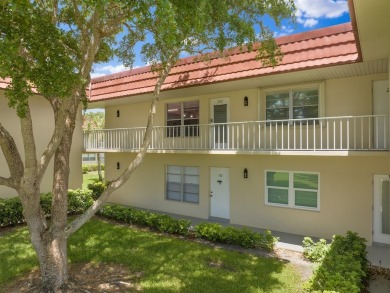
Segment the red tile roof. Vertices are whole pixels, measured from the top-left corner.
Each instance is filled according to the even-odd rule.
[[[10,83],[11,79],[7,78],[5,79],[1,79],[0,77],[0,89],[5,89]]]
[[[264,66],[256,58],[256,50],[241,52],[238,48],[229,53],[229,59],[214,59],[207,63],[197,60],[196,56],[181,59],[172,69],[161,90],[166,90],[221,82],[234,80],[302,70],[356,62],[360,61],[352,26],[349,22],[344,24],[277,38],[276,41],[280,47],[283,54],[283,59],[276,67]],[[151,70],[150,66],[143,67],[92,79],[91,84],[91,91],[87,91],[91,102],[117,98],[153,92],[157,77]],[[4,81],[0,80],[0,89],[8,85],[8,80]]]
[[[263,66],[260,61],[256,60],[256,51],[241,52],[238,48],[229,53],[229,59],[214,59],[207,63],[197,61],[196,57],[190,57],[182,59],[173,67],[161,90],[174,89],[246,78],[295,71],[339,64],[353,63],[359,60],[354,32],[350,23],[339,25],[277,38],[276,40],[284,56],[282,61],[275,67]],[[90,98],[91,102],[153,92],[157,78],[149,66],[130,70],[115,74],[92,79]]]

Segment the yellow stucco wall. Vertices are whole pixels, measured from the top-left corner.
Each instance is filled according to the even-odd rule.
[[[268,155],[217,155],[195,154],[148,154],[143,164],[134,174],[128,183],[113,194],[110,201],[122,204],[203,218],[210,217],[210,167],[226,167],[230,169],[230,219],[232,223],[312,236],[329,238],[336,234],[342,234],[349,230],[357,231],[371,243],[372,239],[372,207],[373,195],[372,184],[373,174],[390,174],[389,154],[369,152],[346,156],[334,156],[330,153],[324,156]],[[264,184],[265,170],[275,170],[316,172],[320,173],[320,211],[314,211],[265,205]],[[339,116],[372,115],[372,83],[376,80],[384,80],[389,78],[388,74],[372,75],[321,81],[325,94],[322,112],[326,117]],[[197,96],[195,87],[193,95],[175,99],[160,100],[154,125],[165,125],[166,103],[181,101],[200,100],[200,124],[207,124],[210,120],[210,103],[212,99],[228,97],[230,102],[230,122],[245,121],[255,121],[262,118],[263,104],[261,97],[262,89],[252,89]],[[198,166],[200,174],[200,204],[192,204],[165,200],[165,167],[168,165]],[[136,103],[123,106],[112,106],[106,108],[106,127],[111,128],[145,126],[146,116],[149,110],[149,103]],[[107,153],[105,158],[107,180],[114,179],[136,154],[129,153]],[[249,179],[243,179],[243,168],[249,169]],[[247,95],[249,99],[249,106],[244,108],[243,99]],[[121,165],[121,170],[115,169],[118,161]],[[120,117],[116,118],[116,112],[120,108]]]
[[[325,94],[324,101],[324,115],[328,117],[339,116],[364,115],[372,115],[372,84],[374,80],[384,80],[389,78],[387,74],[377,74],[355,77],[318,81],[324,83],[324,90]],[[206,124],[210,123],[210,103],[212,99],[215,99],[228,97],[230,105],[230,122],[249,121],[256,121],[261,119],[264,105],[261,101],[261,89],[251,89],[238,91],[224,92],[206,95],[196,95],[196,87],[193,95],[180,98],[161,100],[158,105],[155,120],[155,125],[165,126],[166,104],[168,103],[199,100],[200,110],[200,124]],[[137,103],[124,105],[110,106],[106,107],[106,128],[138,127],[142,127],[146,125],[147,117],[149,110],[149,102],[144,103]],[[243,98],[247,95],[250,105],[246,108],[243,104]],[[120,110],[120,117],[116,117],[117,110]],[[287,86],[282,84],[282,87]]]
[[[34,96],[31,100],[30,104],[34,130],[34,135],[38,154],[42,154],[49,141],[54,125],[53,111],[49,103],[42,97]],[[71,166],[69,182],[69,187],[73,189],[80,188],[82,183],[81,156],[82,150],[81,109],[77,119],[77,125],[74,134],[70,162]],[[23,145],[20,133],[20,123],[15,113],[15,109],[10,109],[7,105],[8,101],[4,96],[2,91],[0,91],[0,121],[5,128],[9,131],[14,138],[21,154],[22,158],[24,157]],[[53,163],[51,163],[42,181],[41,188],[41,192],[50,192],[52,187],[53,167]],[[3,154],[0,150],[0,176],[9,177],[9,171]],[[14,190],[0,185],[0,197],[4,198],[17,195]]]
[[[372,219],[372,179],[374,174],[389,174],[389,167],[385,156],[318,157],[314,156],[227,155],[197,155],[175,154],[148,154],[144,162],[125,185],[113,194],[109,201],[121,204],[203,218],[208,218],[210,214],[210,167],[225,167],[230,169],[230,219],[232,223],[298,234],[329,238],[333,235],[343,233],[349,230],[357,231],[371,243]],[[318,172],[320,176],[320,211],[311,211],[293,208],[269,206],[265,204],[265,190],[264,186],[265,170]],[[177,202],[165,199],[165,165],[199,166],[200,179],[200,199],[199,204]],[[117,153],[106,155],[106,168],[107,180],[112,180],[118,175],[135,155]],[[249,176],[247,180],[243,178],[244,167],[248,169]],[[120,162],[121,170],[116,169],[116,162]]]

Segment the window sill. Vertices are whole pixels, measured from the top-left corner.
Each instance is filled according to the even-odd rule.
[[[270,203],[266,202],[265,205],[267,206],[274,207],[278,207],[291,209],[298,210],[309,211],[320,212],[320,208],[300,207],[302,206],[283,205],[281,204]]]

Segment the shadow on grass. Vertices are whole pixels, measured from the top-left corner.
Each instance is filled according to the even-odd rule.
[[[37,266],[38,262],[36,254],[31,244],[30,240],[29,233],[26,227],[20,227],[12,229],[0,237],[0,284],[3,284],[18,276],[19,276]]]
[[[93,220],[72,236],[69,242],[69,258],[74,263],[94,261],[99,262],[111,262],[126,265],[133,272],[141,272],[140,277],[137,281],[144,291],[151,292],[298,292],[300,279],[292,267],[277,259],[271,258],[265,259],[251,255],[214,248],[187,240],[141,231],[136,231],[131,228],[117,226],[98,220]]]

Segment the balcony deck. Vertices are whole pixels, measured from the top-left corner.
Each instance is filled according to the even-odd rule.
[[[323,152],[376,151],[388,151],[390,146],[389,125],[389,117],[384,115],[367,115],[361,116],[326,117],[307,119],[274,120],[270,121],[254,121],[178,126],[153,126],[151,142],[148,151],[153,152],[217,153],[233,154],[240,153],[276,153],[299,154],[304,151],[319,154]],[[84,131],[84,152],[137,152],[141,147],[145,130],[144,126],[136,128],[127,128]]]

